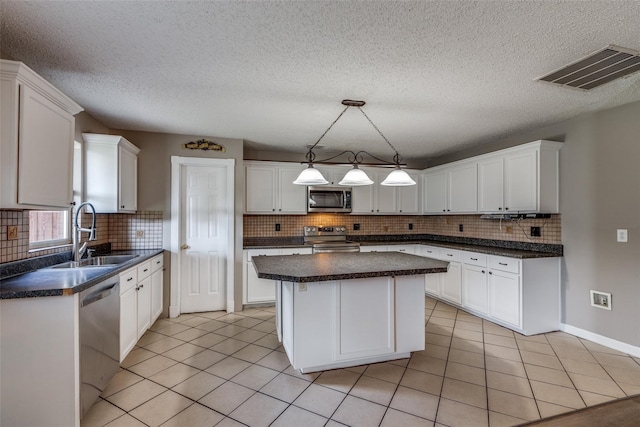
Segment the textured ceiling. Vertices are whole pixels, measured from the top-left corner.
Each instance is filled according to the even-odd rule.
[[[365,112],[407,160],[439,156],[519,132],[562,121],[586,113],[640,100],[640,73],[587,92],[557,87],[533,80],[610,43],[640,51],[640,1],[345,1],[270,1],[158,2],[62,1],[38,2],[1,0],[0,5],[1,32],[0,49],[11,58],[25,62],[84,107],[87,112],[111,128],[245,139],[254,148],[303,152],[306,145],[314,143],[343,109],[340,101],[345,98],[366,100]],[[321,142],[328,148],[355,148],[390,157],[391,150],[357,110],[351,108]]]

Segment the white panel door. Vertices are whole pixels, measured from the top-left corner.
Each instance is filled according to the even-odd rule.
[[[228,253],[227,238],[227,215],[233,215],[233,212],[226,212],[226,168],[222,166],[182,166],[181,191],[182,227],[183,240],[180,251],[181,291],[180,313],[221,310],[226,308],[226,269]]]

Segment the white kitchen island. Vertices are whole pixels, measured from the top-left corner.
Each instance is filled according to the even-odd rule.
[[[278,335],[293,367],[305,373],[410,357],[411,351],[419,351],[425,349],[425,274],[447,272],[447,262],[401,253],[379,252],[375,253],[342,253],[254,257],[253,262],[259,277],[277,280],[276,305],[276,319]]]

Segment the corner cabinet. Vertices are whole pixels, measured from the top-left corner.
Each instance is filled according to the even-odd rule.
[[[121,136],[112,135],[83,133],[86,168],[85,169],[85,186],[86,192],[85,199],[93,204],[98,213],[135,213],[137,209],[137,157],[140,150],[130,142]]]
[[[306,214],[306,186],[297,185],[292,183],[303,169],[303,165],[294,165],[286,163],[268,162],[257,162],[245,161],[245,214]]]
[[[2,112],[0,131],[0,209],[26,209],[69,208],[73,200],[72,176],[73,166],[73,148],[75,129],[74,115],[84,110],[81,107],[21,62],[0,60],[0,108]]]

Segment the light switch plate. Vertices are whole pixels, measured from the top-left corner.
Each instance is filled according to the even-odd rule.
[[[7,240],[17,240],[18,238],[18,227],[16,226],[8,226],[7,229]]]
[[[617,242],[628,242],[628,230],[626,229],[617,229]]]

